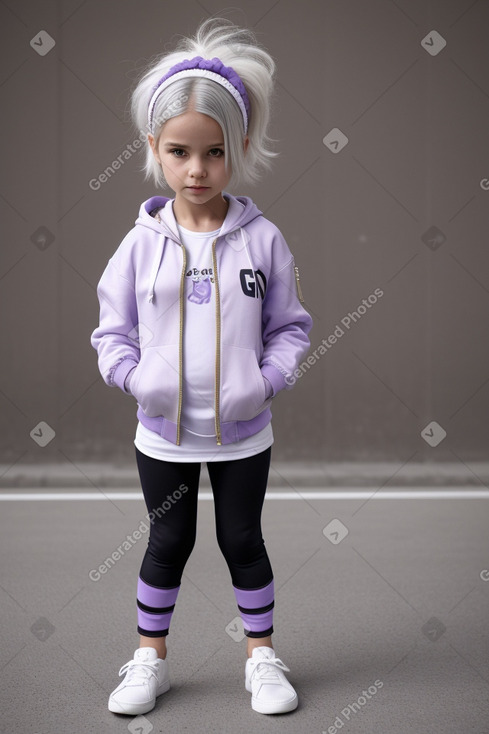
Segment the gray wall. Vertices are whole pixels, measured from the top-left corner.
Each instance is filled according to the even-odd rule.
[[[272,175],[247,193],[281,229],[296,257],[307,305],[316,322],[311,336],[313,349],[336,333],[290,393],[278,396],[274,407],[275,458],[321,460],[474,461],[488,458],[489,365],[487,339],[489,288],[487,233],[489,194],[489,65],[487,61],[488,3],[481,0],[300,0],[236,0],[225,14],[237,23],[251,25],[278,62],[278,81],[272,134],[281,153]],[[140,174],[141,157],[134,156],[96,192],[88,186],[134,139],[128,116],[128,93],[141,62],[164,49],[176,34],[192,33],[200,21],[231,6],[221,0],[166,2],[151,0],[45,0],[6,0],[0,4],[2,136],[0,307],[3,354],[0,385],[1,459],[7,466],[16,462],[96,460],[131,457],[136,412],[132,399],[102,383],[89,337],[99,318],[95,288],[106,262],[136,218],[140,202],[156,192]],[[434,447],[420,433],[434,420],[448,435]],[[323,140],[337,127],[349,141],[334,153]],[[40,31],[47,31],[56,44],[44,57],[37,53]],[[432,444],[444,436],[436,426],[424,434]],[[378,289],[384,294],[368,308],[361,303]],[[42,420],[56,433],[52,441],[45,425],[30,434]],[[433,29],[447,42],[440,51]]]

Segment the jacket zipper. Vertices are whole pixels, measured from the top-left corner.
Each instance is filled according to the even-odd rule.
[[[299,272],[299,268],[296,266],[294,266],[294,269],[296,281],[297,291],[299,300],[301,303],[305,303],[304,302],[303,296],[300,284]]]
[[[220,301],[219,282],[218,278],[216,254],[216,249],[217,237],[212,244],[212,258],[215,284],[216,306],[216,348],[215,371],[215,428],[217,445],[222,445],[222,441],[220,419],[220,363],[221,341],[221,324]]]
[[[184,306],[184,289],[186,266],[187,259],[185,247],[181,244],[183,256],[183,262],[181,274],[180,289],[180,318],[179,341],[179,394],[178,403],[177,426],[177,432],[176,445],[180,445],[181,413],[182,409],[183,389],[183,328]]]

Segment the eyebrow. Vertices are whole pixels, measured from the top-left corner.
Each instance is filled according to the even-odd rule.
[[[186,149],[190,148],[190,146],[179,143],[173,142],[168,142],[164,144],[167,147],[174,147],[179,148]],[[223,147],[225,143],[221,142],[220,142],[207,146],[210,148],[219,147]]]

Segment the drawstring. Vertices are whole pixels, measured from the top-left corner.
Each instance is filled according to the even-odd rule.
[[[157,254],[154,260],[150,275],[149,289],[148,294],[148,300],[150,304],[154,301],[155,293],[155,285],[161,262],[163,253],[165,236],[162,234],[162,243],[160,251]]]
[[[246,237],[244,231],[242,227],[240,227],[240,231],[244,249],[245,249],[250,267],[251,271],[254,273],[253,263],[252,262],[250,253],[248,247]]]
[[[165,235],[162,235],[162,242],[160,250],[155,257],[150,274],[148,297],[148,302],[153,303],[155,296],[155,285],[160,267],[163,254]],[[243,245],[252,271],[254,270],[244,230],[240,227],[240,231]]]

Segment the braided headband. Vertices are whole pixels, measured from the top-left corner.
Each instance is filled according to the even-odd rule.
[[[238,74],[230,67],[226,66],[216,57],[210,60],[197,56],[190,60],[185,60],[173,66],[158,82],[153,89],[153,93],[148,108],[148,127],[153,133],[153,113],[156,102],[160,94],[168,85],[181,78],[190,77],[202,77],[210,79],[218,83],[230,92],[239,106],[242,113],[245,133],[247,132],[250,113],[250,102],[244,85]]]

